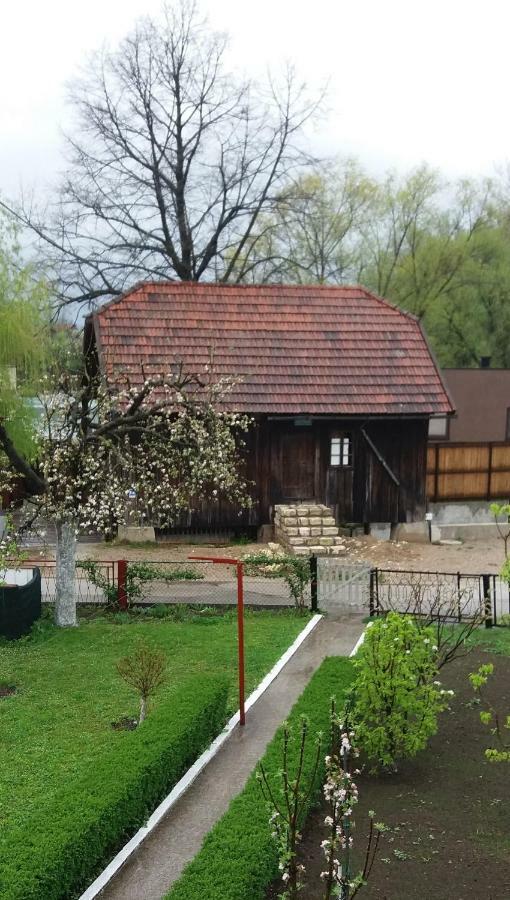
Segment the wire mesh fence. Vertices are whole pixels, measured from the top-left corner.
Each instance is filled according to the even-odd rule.
[[[128,605],[139,604],[184,604],[206,606],[234,606],[237,602],[237,573],[235,565],[223,564],[219,565],[206,561],[144,561],[127,561],[126,572],[126,595]],[[120,561],[81,560],[77,562],[75,583],[76,599],[78,604],[116,605],[118,600],[118,573]],[[250,568],[250,574],[244,575],[244,601],[247,606],[292,607],[294,603],[284,579],[264,571],[264,566]],[[24,567],[37,566],[41,570],[42,603],[54,603],[56,591],[56,564],[54,560],[25,560]]]
[[[175,603],[209,605],[233,605],[237,603],[237,565],[224,563],[218,564],[205,561],[127,563],[127,587],[128,601],[140,603]],[[246,605],[261,606],[291,606],[293,602],[286,585],[283,579],[266,576],[261,568],[244,575],[244,601]]]
[[[94,582],[87,571],[81,568],[78,562],[76,569],[75,590],[77,603],[84,604],[100,604],[105,603],[105,591]],[[56,587],[56,560],[43,560],[36,558],[23,560],[23,568],[37,567],[41,573],[41,594],[43,603],[51,603],[55,601]],[[105,584],[109,585],[113,591],[116,591],[117,577],[116,573],[117,565],[116,561],[98,561],[96,564],[99,572]]]

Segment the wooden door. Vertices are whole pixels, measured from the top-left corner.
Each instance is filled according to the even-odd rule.
[[[284,501],[299,500],[313,500],[315,496],[315,434],[311,431],[297,431],[282,433],[280,446],[281,452],[281,493]]]

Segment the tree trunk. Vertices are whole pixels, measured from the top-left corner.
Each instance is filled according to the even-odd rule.
[[[77,626],[75,589],[76,539],[74,527],[66,522],[57,522],[56,529],[57,538],[56,545],[56,588],[55,621],[58,626]]]
[[[145,720],[147,711],[147,698],[143,696],[141,696],[140,710],[139,723],[137,724],[140,724]]]

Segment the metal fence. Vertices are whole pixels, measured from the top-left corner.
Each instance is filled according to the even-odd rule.
[[[237,575],[236,566],[225,563],[217,564],[203,560],[190,560],[186,561],[145,561],[141,563],[127,562],[128,580],[128,600],[131,592],[131,602],[155,604],[185,604],[207,606],[221,605],[232,606],[237,603]],[[268,567],[260,566],[260,574],[244,574],[244,600],[246,605],[276,607],[294,605],[287,587],[282,577],[268,576],[263,569]],[[143,578],[137,578],[136,572],[143,572]]]
[[[232,565],[218,565],[204,561],[92,561],[77,561],[75,587],[77,604],[106,604],[118,596],[119,567],[125,564],[127,571],[127,599],[129,604],[186,604],[204,606],[233,606],[237,601],[236,567]],[[245,603],[249,606],[286,607],[295,605],[282,577],[268,576],[262,566],[259,574],[244,575],[244,591]],[[41,571],[42,603],[54,603],[56,592],[56,564],[54,560],[25,560],[24,567],[37,566]],[[306,593],[306,603],[310,600],[309,587]]]
[[[54,603],[56,591],[56,560],[42,560],[38,558],[24,560],[22,567],[27,568],[37,567],[41,573],[41,585],[42,603]],[[75,590],[77,602],[81,604],[100,604],[105,602],[105,591],[92,581],[88,572],[81,568],[78,563],[76,570]],[[117,561],[98,561],[96,565],[100,576],[104,583],[115,587],[117,583]]]
[[[459,622],[477,618],[484,619],[488,626],[500,624],[503,615],[510,615],[510,587],[494,574],[475,574],[383,569],[376,568],[371,571],[370,581],[369,606],[370,615],[380,615],[390,611],[395,611],[428,618],[439,618]]]
[[[392,611],[456,621],[483,617],[488,624],[500,625],[502,617],[510,615],[510,587],[496,575],[435,572],[374,568],[365,563],[352,564],[332,557],[310,557],[310,582],[304,592],[304,603],[328,612],[353,613],[377,616]],[[142,561],[103,560],[99,561],[78,561],[75,582],[77,604],[103,604],[117,601],[120,567],[124,566],[128,604],[185,604],[201,606],[234,606],[237,600],[236,565],[218,565],[206,560]],[[251,566],[244,575],[244,599],[248,606],[273,607],[292,607],[294,603],[284,578],[269,565]],[[56,564],[54,560],[25,560],[24,567],[37,566],[41,571],[42,599],[44,603],[54,602],[56,590]]]
[[[329,557],[315,559],[316,571],[316,594],[318,607],[326,612],[357,613],[373,616],[384,615],[390,610],[423,618],[456,622],[474,621],[483,622],[488,626],[502,624],[502,616],[510,616],[510,586],[497,575],[436,572],[374,568],[364,563],[353,564]]]

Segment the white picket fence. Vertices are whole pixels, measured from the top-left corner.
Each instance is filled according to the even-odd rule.
[[[347,564],[340,560],[329,557],[319,557],[317,561],[317,595],[319,608],[328,611],[363,613],[367,614],[369,608],[370,576],[371,566],[366,564]]]

